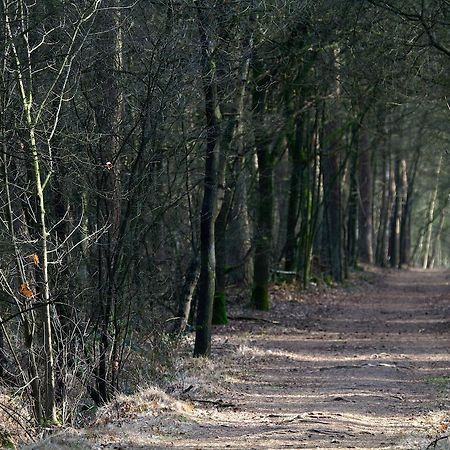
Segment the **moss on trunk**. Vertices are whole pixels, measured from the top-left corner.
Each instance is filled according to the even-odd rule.
[[[212,322],[215,325],[224,325],[228,324],[228,321],[226,305],[226,296],[224,292],[216,292],[214,298]]]

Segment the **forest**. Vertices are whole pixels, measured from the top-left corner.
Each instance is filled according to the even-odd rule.
[[[0,357],[1,413],[35,431],[83,424],[85,411],[109,403],[120,393],[130,393],[170,372],[177,348],[187,344],[193,357],[215,358],[213,340],[216,326],[230,326],[229,311],[238,296],[248,311],[271,312],[273,284],[286,283],[301,293],[318,286],[331,289],[367,270],[446,269],[449,265],[449,141],[450,1],[437,0],[2,0],[0,10]]]

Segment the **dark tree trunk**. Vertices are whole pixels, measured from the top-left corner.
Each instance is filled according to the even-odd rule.
[[[427,221],[425,230],[424,243],[424,248],[423,263],[422,265],[423,269],[429,268],[429,266],[431,255],[432,238],[432,234],[436,205],[438,196],[439,186],[439,180],[441,172],[442,166],[443,156],[441,153],[436,171],[434,187],[430,197],[427,215],[426,219]]]
[[[401,176],[401,188],[402,206],[400,226],[400,230],[399,267],[408,266],[411,258],[411,245],[410,222],[410,197],[408,194],[409,190],[408,185],[408,178],[406,161],[402,159]]]
[[[226,281],[227,251],[226,230],[227,232],[228,219],[232,201],[232,194],[231,189],[226,189],[226,190],[223,202],[215,224],[216,267],[216,279],[213,312],[212,323],[218,325],[223,325],[228,323],[226,307]]]
[[[382,161],[381,165],[382,169],[382,186],[379,224],[377,236],[376,256],[375,260],[376,264],[382,267],[385,267],[387,263],[387,239],[390,209],[389,195],[390,189],[390,167],[388,158],[386,156],[388,150],[382,149]]]
[[[358,212],[358,204],[359,202],[357,172],[358,164],[358,150],[354,145],[358,142],[356,138],[359,130],[352,130],[357,135],[352,138],[353,144],[353,148],[351,149],[350,164],[350,179],[349,194],[348,207],[347,230],[347,260],[349,268],[356,268],[357,262],[357,234]]]
[[[253,260],[251,253],[252,242],[250,221],[248,207],[247,182],[247,175],[245,171],[245,160],[243,156],[238,156],[236,164],[236,184],[233,205],[232,218],[229,225],[228,240],[228,259],[233,269],[228,276],[232,282],[249,286],[252,285],[253,277]]]
[[[400,160],[397,156],[395,159],[393,188],[394,202],[390,223],[389,251],[390,267],[399,267],[400,239],[400,233],[401,211],[402,211],[401,204],[401,194],[399,185],[400,183]]]
[[[318,134],[319,120],[319,111],[316,111],[314,122],[310,128],[305,130],[306,163],[302,170],[302,175],[300,203],[301,224],[299,233],[300,237],[299,250],[299,269],[301,272],[302,284],[305,289],[308,285],[312,269],[313,247],[318,247],[317,241],[319,217],[321,213],[321,201],[322,179],[320,159],[319,154],[320,152]]]
[[[221,117],[218,103],[215,67],[209,45],[209,39],[206,33],[207,23],[203,2],[197,2],[197,16],[202,57],[202,69],[205,107],[205,114],[207,130],[205,160],[204,192],[201,213],[200,236],[200,272],[198,288],[198,297],[195,344],[194,349],[194,356],[209,356],[211,348],[211,330],[214,294],[215,290],[215,272],[216,268],[215,245],[215,221],[217,212],[218,192],[217,188],[218,178],[220,121]]]
[[[405,171],[406,197],[404,204],[401,227],[400,246],[400,264],[408,266],[411,264],[411,215],[413,199],[414,186],[417,172],[422,152],[422,146],[421,142],[422,138],[422,132],[421,130],[418,139],[419,143],[414,158],[412,165],[412,168],[408,175]]]
[[[363,125],[359,132],[359,190],[360,195],[359,222],[359,256],[361,261],[369,264],[373,263],[373,229],[372,206],[373,197],[372,192],[372,177],[370,148],[367,133],[367,128]]]
[[[198,252],[194,251],[194,255],[190,262],[185,276],[185,280],[180,293],[178,301],[178,312],[177,319],[173,328],[173,332],[184,332],[188,324],[192,306],[192,302],[195,290],[197,286],[199,276],[200,268],[198,256]]]
[[[263,82],[260,87],[257,83],[253,92],[253,98],[255,137],[255,142],[258,165],[258,194],[257,217],[255,227],[255,244],[254,267],[252,298],[252,304],[254,308],[261,310],[268,310],[270,306],[269,287],[272,244],[273,212],[274,205],[273,192],[273,164],[272,157],[269,145],[269,140],[264,128],[264,115],[266,108],[266,90]],[[254,70],[256,78],[259,71]]]
[[[272,238],[273,214],[273,167],[270,152],[267,143],[259,142],[257,145],[257,153],[259,173],[258,188],[258,203],[257,220],[255,234],[255,252],[252,303],[255,308],[261,310],[268,310],[270,307],[269,288]]]
[[[327,124],[325,131],[325,135],[329,141],[326,149],[322,150],[322,166],[323,178],[324,200],[324,210],[326,226],[328,261],[331,275],[335,281],[339,282],[343,281],[342,246],[341,207],[341,197],[338,148],[338,142],[335,136],[336,132],[336,124],[332,121]]]
[[[297,225],[299,216],[300,196],[300,190],[302,178],[303,166],[302,155],[303,151],[302,124],[299,119],[296,124],[295,139],[291,139],[289,145],[289,153],[291,161],[291,167],[290,184],[286,232],[285,255],[285,271],[291,271],[296,270],[297,266],[296,262],[297,256],[298,241],[297,234]]]

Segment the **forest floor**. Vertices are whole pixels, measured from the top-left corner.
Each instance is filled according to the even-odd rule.
[[[450,272],[409,270],[363,272],[349,286],[302,293],[284,286],[274,287],[272,311],[265,313],[256,313],[237,307],[231,311],[231,325],[217,328],[214,336],[212,361],[197,361],[197,374],[185,376],[171,394],[182,401],[176,401],[154,393],[147,397],[147,409],[129,405],[123,400],[117,404],[117,417],[100,422],[70,439],[62,436],[35,448],[140,449],[285,449],[425,449],[434,439],[447,434],[450,416]],[[435,448],[450,449],[449,440],[438,441]]]

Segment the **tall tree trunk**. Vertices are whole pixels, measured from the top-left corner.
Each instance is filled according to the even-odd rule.
[[[320,222],[321,206],[322,177],[321,170],[319,132],[319,111],[317,110],[315,116],[314,122],[306,134],[307,150],[307,165],[303,171],[302,184],[302,191],[300,199],[301,203],[301,221],[299,235],[300,233],[299,268],[302,274],[302,284],[305,289],[308,286],[312,269],[313,247],[317,244],[318,224]]]
[[[194,254],[186,271],[184,283],[181,289],[178,300],[178,310],[177,319],[173,328],[174,333],[175,332],[183,333],[187,327],[191,310],[192,302],[199,275],[199,268],[200,268],[197,251],[193,250]]]
[[[224,325],[228,323],[226,304],[226,273],[227,251],[226,233],[228,224],[228,219],[232,201],[232,193],[231,189],[227,188],[225,194],[224,199],[215,223],[215,238],[216,260],[216,277],[214,301],[213,310],[212,323],[216,325]]]
[[[229,275],[232,282],[249,286],[252,285],[254,268],[251,253],[252,244],[251,240],[251,227],[248,207],[247,182],[247,176],[245,166],[245,159],[241,152],[236,164],[236,182],[231,223],[230,222],[228,237],[228,257],[230,264],[233,268]]]
[[[410,222],[411,218],[410,211],[410,205],[411,197],[408,184],[408,175],[406,161],[402,160],[401,180],[402,202],[402,209],[400,227],[400,244],[399,263],[399,267],[408,266],[410,261],[411,253],[411,239]]]
[[[204,175],[203,198],[201,213],[200,236],[200,273],[198,287],[198,297],[195,344],[194,349],[194,356],[209,356],[211,349],[211,332],[215,282],[216,259],[215,252],[215,222],[217,213],[218,187],[219,144],[221,115],[219,107],[215,65],[210,47],[210,42],[207,32],[208,21],[203,0],[196,2],[197,10],[197,18],[202,59],[202,72],[205,107],[206,131],[205,176]]]
[[[330,269],[330,273],[335,281],[340,282],[343,280],[342,245],[341,206],[341,197],[338,141],[336,137],[336,122],[330,121],[325,128],[325,135],[329,141],[326,148],[322,150],[322,166],[323,178],[324,200],[324,211],[326,227],[327,245],[328,258]]]
[[[399,266],[400,238],[400,229],[401,213],[402,209],[401,206],[400,177],[400,169],[401,161],[399,157],[396,157],[394,164],[394,173],[393,180],[390,182],[393,189],[393,194],[394,200],[390,223],[389,248],[389,252],[390,266],[394,268]]]
[[[348,208],[347,229],[347,256],[348,266],[354,269],[357,265],[357,234],[358,212],[358,203],[359,198],[358,191],[358,175],[357,171],[358,167],[358,148],[351,148],[349,178],[350,176]],[[353,136],[352,140],[353,142],[353,147],[358,141],[357,136]],[[359,134],[359,130],[354,129],[353,133]]]
[[[359,256],[361,261],[369,264],[373,263],[373,231],[372,202],[373,198],[372,191],[371,153],[369,144],[367,127],[364,124],[359,131],[359,191],[360,197],[359,220]]]
[[[56,409],[55,386],[55,374],[52,324],[53,320],[53,311],[51,305],[49,270],[49,239],[50,233],[47,227],[45,188],[52,174],[45,175],[42,165],[42,156],[38,144],[36,125],[38,121],[34,113],[32,84],[33,74],[31,59],[31,50],[28,44],[28,31],[24,31],[23,37],[27,44],[24,54],[20,54],[15,45],[11,25],[10,18],[4,2],[5,31],[10,41],[12,57],[16,66],[17,84],[21,100],[26,130],[25,129],[27,141],[25,158],[28,164],[29,177],[33,193],[36,210],[30,213],[34,215],[32,225],[35,231],[35,237],[39,247],[36,257],[41,260],[35,271],[39,282],[36,294],[42,304],[41,315],[41,325],[43,333],[43,346],[45,362],[45,368],[43,384],[44,390],[44,398],[42,404],[43,415],[42,420],[54,424],[58,421]],[[37,415],[40,419],[41,400],[39,392],[36,392],[35,401]],[[19,20],[26,22],[29,18],[21,7]],[[30,361],[32,370],[36,369],[35,356],[31,355]],[[34,332],[27,333],[32,340]],[[27,71],[23,71],[23,66],[27,67]],[[32,341],[27,347],[32,348]],[[29,289],[25,281],[25,287]],[[25,295],[30,299],[32,296]],[[51,156],[47,156],[51,161]]]
[[[418,140],[419,142],[409,174],[405,170],[404,178],[405,178],[404,182],[406,186],[406,196],[402,215],[402,219],[400,237],[400,266],[404,265],[409,266],[411,263],[411,215],[413,199],[413,195],[416,176],[418,170],[419,162],[421,158],[422,150],[421,140],[422,136],[422,131],[421,129]]]
[[[422,265],[423,269],[429,268],[429,264],[431,255],[431,244],[434,215],[439,185],[439,180],[442,164],[443,156],[441,155],[439,159],[438,165],[436,171],[435,184],[430,199],[427,216],[427,223],[425,237],[424,248],[423,261]]]
[[[236,179],[226,175],[227,167],[227,159],[229,158],[230,146],[236,142],[237,148],[237,154],[233,165],[241,163],[243,156],[243,119],[248,80],[250,61],[250,54],[244,58],[240,73],[241,77],[239,87],[231,109],[228,115],[234,117],[229,119],[223,132],[220,146],[221,150],[219,165],[219,187],[222,187],[224,191],[222,201],[219,200],[219,211],[215,225],[216,263],[216,282],[212,322],[215,324],[228,324],[226,308],[226,294],[225,290],[226,284],[227,244],[227,230],[229,223],[229,218],[233,203],[233,197],[236,190]],[[253,45],[253,38],[251,33],[248,44],[248,50],[252,49]],[[226,103],[223,98],[221,103]],[[223,35],[222,40],[226,39]],[[222,78],[226,78],[223,74]]]
[[[376,264],[382,267],[387,267],[388,257],[389,229],[392,201],[392,183],[390,157],[390,148],[382,148],[382,160],[381,164],[382,176],[382,194],[380,209],[379,225],[377,235],[376,257],[375,260]]]
[[[89,388],[92,397],[100,405],[111,399],[112,390],[117,387],[117,368],[119,364],[117,353],[118,336],[120,329],[117,313],[118,308],[117,275],[120,262],[121,232],[123,230],[121,168],[120,158],[124,117],[124,97],[118,76],[123,68],[123,34],[120,9],[105,10],[99,26],[102,31],[106,28],[109,32],[99,35],[99,50],[103,52],[103,57],[96,62],[96,75],[102,89],[101,95],[92,100],[99,134],[97,159],[103,164],[103,171],[99,172],[97,178],[96,218],[98,228],[106,227],[106,232],[101,235],[97,249],[97,302],[92,304],[93,314],[97,318],[98,348],[98,364],[95,371],[96,381],[96,390]],[[114,0],[113,4],[117,7],[117,0]]]
[[[286,229],[285,258],[285,271],[292,271],[297,269],[297,250],[298,246],[297,225],[299,217],[300,197],[300,190],[304,166],[304,162],[302,156],[304,152],[302,134],[303,123],[299,118],[295,125],[295,137],[290,139],[289,146],[289,154],[291,162],[291,170],[288,209]]]
[[[253,280],[253,260],[250,256],[251,244],[251,234],[249,214],[248,209],[247,186],[247,180],[245,166],[245,157],[244,138],[245,126],[244,122],[245,108],[245,101],[247,97],[251,56],[254,44],[253,35],[253,30],[250,30],[250,34],[248,38],[247,48],[243,50],[243,54],[247,53],[242,64],[240,90],[237,103],[236,114],[237,125],[235,131],[235,146],[237,155],[235,164],[234,199],[234,208],[233,215],[235,219],[231,221],[232,235],[232,239],[228,241],[229,257],[235,256],[232,262],[236,268],[232,273],[232,277],[235,282],[251,285]],[[252,16],[252,23],[254,19]]]
[[[255,251],[252,302],[255,308],[261,310],[268,310],[270,307],[270,299],[268,290],[270,277],[270,270],[272,243],[273,209],[273,166],[269,149],[267,143],[263,142],[258,142],[257,146],[258,168],[259,172],[258,185],[258,201],[257,218],[255,234]]]
[[[253,92],[253,107],[254,113],[253,118],[255,133],[255,143],[258,166],[258,193],[257,216],[255,227],[255,244],[254,267],[253,285],[252,294],[252,304],[254,308],[261,310],[268,310],[270,306],[269,286],[272,245],[273,213],[274,206],[273,193],[273,162],[269,144],[269,139],[264,128],[264,116],[266,109],[267,94],[265,85],[258,77],[262,71],[255,69],[254,73],[256,80],[256,85]],[[256,60],[255,67],[260,63]]]

